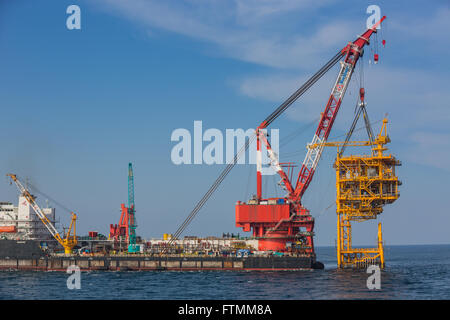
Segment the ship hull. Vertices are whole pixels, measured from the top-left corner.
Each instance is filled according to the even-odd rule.
[[[82,256],[48,256],[27,241],[0,240],[0,270],[54,271],[66,271],[69,266],[76,265],[82,270],[125,271],[241,271],[294,271],[318,269],[323,269],[323,264],[315,261],[315,256],[311,255],[291,256],[250,256],[246,257],[220,256],[213,257],[207,256],[192,256],[174,255],[168,256],[130,255],[126,256],[108,255]]]

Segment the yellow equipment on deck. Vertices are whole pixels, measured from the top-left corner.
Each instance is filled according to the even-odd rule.
[[[62,246],[63,246],[65,250],[65,254],[71,254],[73,249],[77,244],[76,227],[76,222],[77,216],[74,212],[70,212],[71,216],[72,216],[69,228],[63,240]]]

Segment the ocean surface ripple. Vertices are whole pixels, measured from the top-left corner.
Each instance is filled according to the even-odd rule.
[[[366,284],[369,274],[364,270],[357,271],[336,269],[335,247],[317,247],[318,260],[325,264],[325,270],[294,272],[263,272],[259,271],[245,272],[218,271],[202,272],[81,272],[81,289],[69,290],[66,285],[68,274],[61,272],[26,272],[8,271],[0,272],[0,299],[143,299],[225,299],[229,300],[240,299],[302,299],[450,299],[450,245],[423,245],[419,246],[389,246],[385,248],[386,268],[381,274],[381,290],[369,290]]]

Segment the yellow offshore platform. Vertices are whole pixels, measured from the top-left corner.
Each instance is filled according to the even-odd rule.
[[[384,152],[388,149],[384,146],[391,141],[387,133],[387,118],[383,119],[383,123],[380,131],[376,138],[373,137],[364,104],[364,94],[362,90],[360,108],[345,142],[328,142],[323,145],[337,147],[337,155],[334,165],[336,176],[337,238],[337,260],[338,268],[364,268],[370,265],[378,265],[383,269],[385,264],[381,223],[378,223],[378,242],[375,248],[352,248],[352,222],[359,222],[377,218],[378,215],[382,213],[384,205],[392,203],[399,198],[398,188],[401,184],[394,169],[402,163],[393,156]],[[355,126],[361,112],[363,113],[370,141],[348,141]],[[345,146],[361,147],[366,145],[371,147],[371,155],[358,155],[342,156]]]

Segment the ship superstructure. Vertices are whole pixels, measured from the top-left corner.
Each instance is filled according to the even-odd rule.
[[[36,240],[48,240],[52,238],[52,236],[37,215],[36,215],[24,196],[20,195],[18,200],[18,204],[16,207],[13,203],[7,202],[0,202],[0,229],[2,238],[13,239]],[[55,208],[46,207],[41,210],[52,224],[56,224],[55,215]]]

